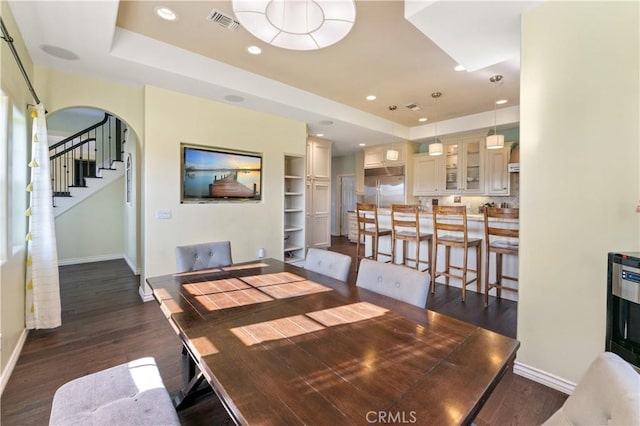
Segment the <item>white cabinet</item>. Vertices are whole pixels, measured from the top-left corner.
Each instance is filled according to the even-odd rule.
[[[285,171],[284,182],[284,258],[285,262],[295,262],[304,259],[305,253],[305,158],[301,156],[284,155],[284,167]]]
[[[506,143],[504,148],[498,149],[488,150],[486,154],[486,192],[489,195],[504,196],[510,196],[510,176],[508,170],[508,166],[510,154],[510,146]]]
[[[364,168],[372,168],[386,166],[393,166],[404,165],[409,155],[415,151],[415,147],[413,144],[406,142],[402,142],[398,143],[395,143],[376,146],[364,149]]]
[[[414,178],[413,183],[413,196],[434,196],[441,195],[441,176],[442,156],[430,156],[427,152],[413,155],[413,174]]]
[[[320,248],[330,247],[331,242],[331,142],[309,138],[307,145],[306,216],[306,246]]]

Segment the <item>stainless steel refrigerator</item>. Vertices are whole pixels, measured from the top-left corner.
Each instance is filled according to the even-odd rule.
[[[379,207],[389,207],[393,204],[405,204],[405,185],[404,166],[396,166],[394,167],[384,167],[369,169],[365,169],[364,192],[364,203],[374,204]]]

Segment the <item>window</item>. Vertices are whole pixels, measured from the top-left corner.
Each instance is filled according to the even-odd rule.
[[[11,124],[8,137],[9,143],[9,153],[10,163],[8,168],[9,178],[8,184],[9,210],[9,238],[14,254],[25,247],[25,237],[27,230],[27,219],[24,213],[27,207],[28,197],[25,189],[28,182],[28,154],[30,151],[30,140],[27,136],[27,124],[25,113],[19,108],[14,105],[12,111]]]

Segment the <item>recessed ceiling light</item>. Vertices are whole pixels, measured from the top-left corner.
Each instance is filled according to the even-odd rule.
[[[427,118],[425,117],[421,117],[423,118],[419,118],[418,121],[421,122],[426,122],[427,120]]]
[[[367,145],[364,143],[359,143],[359,146],[363,147]]]
[[[497,100],[496,103],[496,104],[500,105],[505,104],[509,101],[506,99],[499,99],[501,100]]]
[[[155,10],[156,15],[165,20],[172,21],[176,20],[177,16],[170,8],[166,7],[156,7]]]
[[[325,135],[323,133],[319,133],[315,135],[318,137],[322,137]]]
[[[228,95],[224,96],[224,99],[230,102],[243,102],[245,99],[243,97],[236,95]]]
[[[376,99],[376,96],[374,95],[368,95],[366,98],[367,100],[372,101]]]
[[[456,71],[461,72],[459,71],[464,71],[465,69],[465,67],[461,65],[457,65],[454,69]]]
[[[261,54],[262,52],[261,48],[257,46],[252,45],[247,48],[247,50],[250,54],[257,55]]]

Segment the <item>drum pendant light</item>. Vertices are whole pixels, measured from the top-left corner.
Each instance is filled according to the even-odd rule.
[[[435,125],[434,138],[434,142],[429,145],[429,156],[438,156],[443,154],[443,145],[437,137],[437,121],[433,124]],[[442,93],[440,92],[433,92],[431,95],[437,107],[437,100],[441,97]],[[435,112],[435,107],[434,110]]]
[[[494,83],[496,90],[496,97],[494,100],[494,129],[490,130],[488,135],[486,139],[486,149],[499,149],[504,147],[504,135],[497,134],[497,105],[498,83],[502,80],[503,76],[501,75],[495,75],[490,78],[490,82]]]

